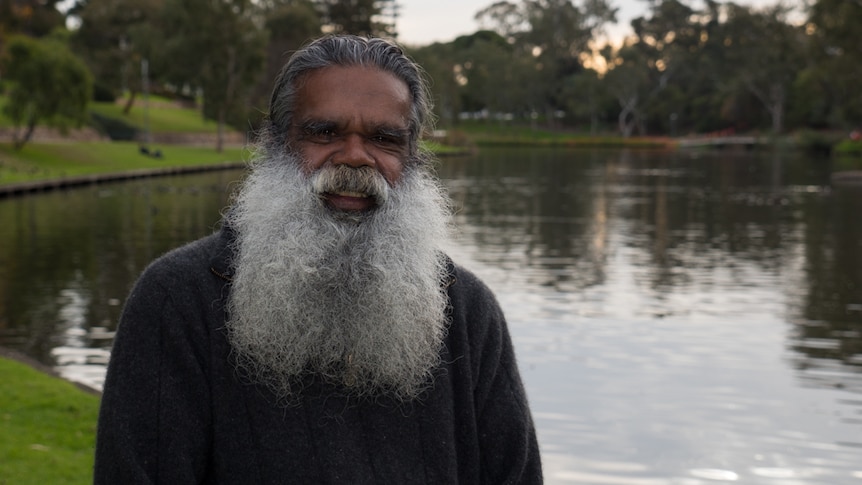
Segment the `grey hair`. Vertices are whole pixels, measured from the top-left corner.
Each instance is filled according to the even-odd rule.
[[[286,149],[288,141],[287,134],[293,120],[296,104],[296,94],[304,76],[315,70],[333,66],[347,67],[352,66],[372,67],[391,74],[404,82],[407,86],[411,95],[411,113],[409,123],[409,156],[414,159],[421,158],[418,147],[418,141],[425,130],[430,129],[433,122],[432,105],[427,84],[420,66],[406,56],[399,46],[387,40],[379,38],[368,38],[351,35],[329,35],[314,40],[294,53],[282,69],[276,80],[270,101],[269,112],[261,133],[265,145],[271,150]]]

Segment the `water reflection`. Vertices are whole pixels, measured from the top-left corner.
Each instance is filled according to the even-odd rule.
[[[509,319],[539,430],[549,483],[682,484],[733,482],[764,484],[851,484],[862,480],[862,224],[862,187],[830,186],[830,163],[778,155],[596,151],[486,150],[476,158],[447,160],[438,168],[457,205],[458,241],[451,256],[477,272],[494,289]],[[0,341],[98,384],[122,302],[136,276],[151,259],[170,248],[213,231],[238,171],[132,182],[0,201]]]

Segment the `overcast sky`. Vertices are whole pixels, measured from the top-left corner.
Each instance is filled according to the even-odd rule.
[[[401,6],[397,27],[400,42],[410,45],[426,45],[436,41],[448,42],[460,35],[473,33],[479,28],[474,19],[476,12],[494,3],[497,0],[397,0]],[[619,8],[617,16],[619,21],[618,25],[608,27],[610,35],[620,37],[630,32],[629,24],[632,19],[646,14],[646,0],[611,0],[611,4]],[[757,6],[774,5],[778,0],[735,0],[736,4]],[[702,5],[699,0],[689,0],[688,4],[697,8]],[[802,0],[788,0],[788,4],[802,4]],[[580,4],[579,0],[575,0],[575,4]]]

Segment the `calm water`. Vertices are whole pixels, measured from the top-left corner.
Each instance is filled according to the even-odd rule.
[[[687,485],[720,483],[841,485],[862,483],[862,188],[829,184],[830,162],[774,155],[597,151],[490,150],[475,158],[444,161],[439,170],[457,205],[458,243],[449,250],[453,258],[477,272],[495,291],[508,317],[537,425],[549,484]],[[100,385],[120,307],[134,279],[149,261],[168,249],[212,231],[239,171],[138,181],[0,201],[0,344],[24,351],[75,379]]]

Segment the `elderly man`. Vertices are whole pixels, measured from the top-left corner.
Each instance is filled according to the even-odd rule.
[[[454,264],[440,251],[447,238],[448,203],[417,142],[429,121],[429,98],[418,67],[389,41],[330,35],[309,44],[292,56],[277,81],[250,172],[217,233],[162,256],[145,271],[126,302],[110,362],[99,422],[95,474],[97,483],[229,483],[390,483],[541,483],[541,467],[535,433],[504,317],[492,294],[474,275]]]

